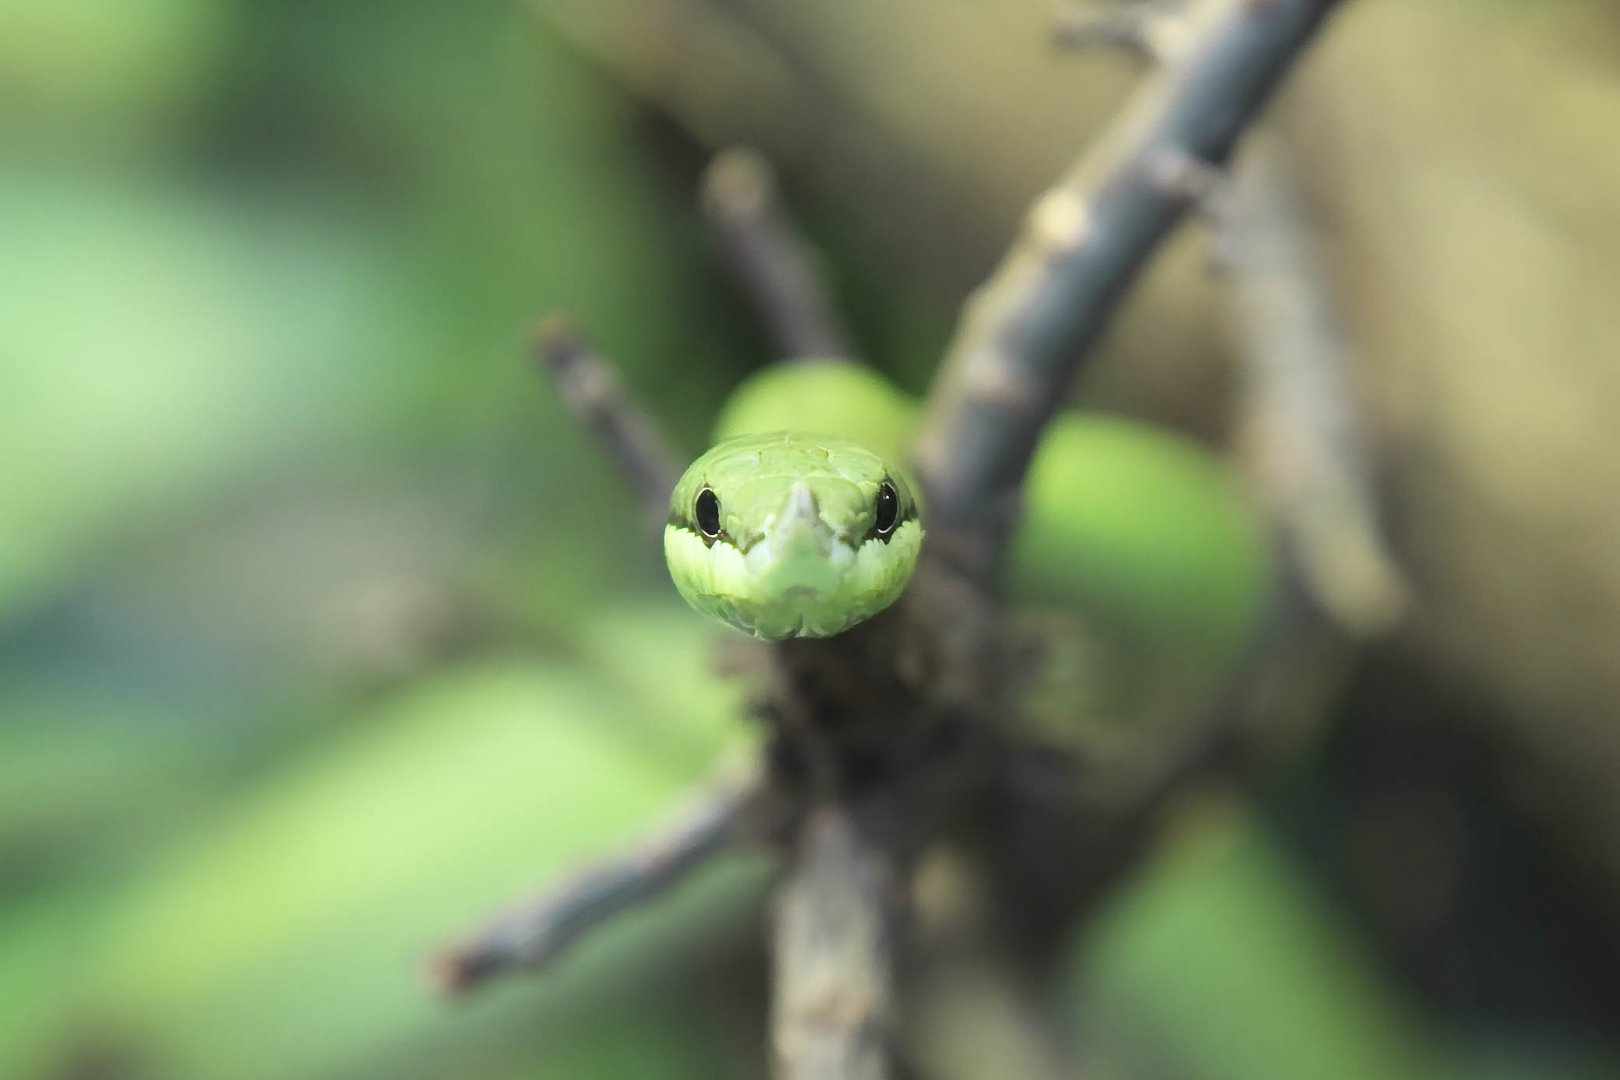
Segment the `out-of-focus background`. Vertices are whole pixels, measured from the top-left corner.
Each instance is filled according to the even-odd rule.
[[[754,1077],[762,1063],[762,865],[725,864],[581,948],[547,975],[447,1009],[424,992],[415,970],[428,949],[488,909],[655,823],[712,764],[751,745],[737,689],[711,673],[715,632],[677,604],[623,491],[525,362],[521,343],[535,315],[567,309],[693,451],[728,388],[770,354],[696,211],[697,178],[714,151],[741,141],[769,156],[868,354],[907,388],[923,390],[964,296],[992,267],[1026,204],[1115,113],[1139,75],[1127,59],[1052,51],[1045,0],[995,3],[556,0],[538,3],[11,0],[0,16],[0,1074],[21,1077]],[[1620,362],[1620,14],[1601,0],[1352,0],[1270,116],[1344,324],[1381,510],[1412,600],[1399,628],[1357,651],[1271,740],[1254,786],[1190,791],[1153,849],[1062,951],[1061,988],[1037,1012],[1095,1076],[1175,1078],[1616,1075],[1620,1070]],[[1077,395],[1086,406],[1162,422],[1226,452],[1242,387],[1230,297],[1188,229],[1133,294]],[[908,1039],[938,1075],[1020,1075],[1018,1030],[969,979],[924,1001]]]

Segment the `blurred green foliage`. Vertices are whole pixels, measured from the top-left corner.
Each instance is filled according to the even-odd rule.
[[[707,675],[709,638],[663,595],[624,498],[520,360],[528,321],[552,305],[575,311],[666,405],[669,423],[696,444],[738,355],[690,271],[703,260],[680,193],[640,151],[635,117],[518,8],[354,3],[341,10],[171,0],[132,17],[107,3],[12,3],[0,15],[0,311],[0,456],[0,773],[0,1075],[44,1075],[95,1067],[121,1075],[504,1075],[528,1058],[570,1076],[713,1072],[721,1023],[667,976],[759,893],[757,872],[727,867],[561,968],[547,987],[446,1014],[422,989],[415,970],[428,948],[505,897],[635,835],[739,739],[737,690]]]

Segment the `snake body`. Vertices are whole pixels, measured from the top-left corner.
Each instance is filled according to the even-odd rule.
[[[900,596],[915,567],[924,534],[925,510],[901,463],[915,429],[918,405],[871,369],[843,361],[803,360],[773,365],[742,384],[721,411],[712,448],[691,464],[674,489],[664,538],[667,563],[678,590],[696,609],[760,638],[821,637],[842,632],[882,610]],[[1227,645],[1242,636],[1257,616],[1264,593],[1267,553],[1256,520],[1219,464],[1185,439],[1134,421],[1106,416],[1066,414],[1049,425],[1025,483],[1026,508],[1012,550],[1013,589],[1080,610],[1139,639]]]

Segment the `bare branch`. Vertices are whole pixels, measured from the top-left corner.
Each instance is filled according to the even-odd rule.
[[[717,156],[704,177],[703,203],[740,281],[750,295],[785,358],[853,356],[850,340],[816,273],[812,252],[777,202],[773,172],[763,158],[748,149],[730,149]]]
[[[1226,226],[1247,382],[1242,441],[1261,496],[1281,536],[1286,560],[1320,610],[1354,638],[1386,630],[1404,608],[1406,588],[1381,535],[1366,455],[1358,430],[1349,378],[1350,349],[1308,227],[1283,146],[1274,135],[1260,138],[1240,171]]]
[[[755,809],[759,786],[751,780],[727,784],[712,792],[667,831],[582,872],[559,887],[549,888],[478,930],[462,942],[441,952],[431,960],[426,973],[430,984],[443,995],[467,993],[504,974],[544,966],[590,932],[627,911],[657,897],[730,845],[745,829],[744,819]]]
[[[910,861],[966,805],[982,811],[992,800],[1003,765],[983,689],[996,654],[993,618],[960,618],[964,609],[993,616],[994,595],[982,585],[999,563],[1030,455],[1073,375],[1147,257],[1183,214],[1223,190],[1225,164],[1239,135],[1338,0],[1198,0],[1189,11],[1186,40],[1097,154],[1036,202],[1021,240],[969,306],[941,371],[916,450],[920,477],[929,492],[933,570],[886,628],[878,623],[840,639],[780,647],[765,716],[779,728],[762,777],[720,793],[665,837],[632,849],[497,920],[436,959],[431,976],[444,993],[465,991],[505,972],[544,964],[590,931],[667,888],[720,851],[746,826],[758,826],[766,798],[791,802],[788,818],[801,827],[775,912],[771,1051],[778,1078],[885,1080],[900,1067],[895,1052],[895,954]],[[777,335],[790,353],[847,354],[849,349],[793,232],[771,205],[768,174],[756,160],[733,156],[717,160],[706,185],[707,203]],[[645,415],[626,399],[611,371],[564,323],[545,325],[537,344],[564,397],[603,443],[659,518],[677,465]],[[1099,881],[1146,844],[1143,821],[1183,779],[1226,752],[1233,724],[1222,701],[1218,718],[1142,774],[1110,817],[1096,792],[1065,784],[1060,809],[1117,861],[1085,867]],[[798,729],[826,739],[828,770],[850,772],[824,782],[813,754],[791,738]],[[863,792],[860,808],[830,798],[805,814],[805,789],[821,794]],[[1027,787],[1017,801],[1045,824],[1058,819]]]
[[[881,1080],[891,1075],[894,1010],[893,940],[899,889],[898,874],[889,855],[864,836],[843,806],[825,805],[813,811],[805,823],[793,870],[778,893],[773,952],[775,968],[772,1020],[772,1048],[777,1080]]]
[[[1186,5],[1179,0],[1106,0],[1102,5],[1091,3],[1062,12],[1053,24],[1053,42],[1061,48],[1078,50],[1109,49],[1121,51],[1146,64],[1166,63],[1180,55],[1187,43],[1187,22],[1181,10]]]
[[[591,351],[578,330],[562,316],[551,316],[541,322],[534,336],[533,354],[547,372],[563,401],[584,423],[626,479],[650,522],[661,523],[668,514],[668,498],[681,472],[681,464],[648,412],[629,396],[609,361]]]
[[[1022,237],[968,306],[936,383],[916,450],[917,469],[930,497],[931,541],[950,557],[994,569],[1016,514],[1019,488],[1044,423],[1060,407],[1071,378],[1102,331],[1125,289],[1198,195],[1176,178],[1196,178],[1203,169],[1223,167],[1242,131],[1339,0],[1203,0],[1187,13],[1194,45],[1150,81],[1126,117],[1096,153],[1033,205]]]

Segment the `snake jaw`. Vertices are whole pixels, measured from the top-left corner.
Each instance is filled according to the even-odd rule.
[[[746,554],[728,543],[705,546],[697,535],[673,526],[666,531],[666,551],[684,569],[675,579],[680,592],[694,607],[756,637],[773,640],[794,637],[825,637],[840,633],[879,612],[900,596],[910,576],[924,532],[914,520],[899,527],[889,544],[873,539],[852,547],[824,527],[762,535]],[[785,557],[784,547],[801,543],[807,537],[813,542]]]

